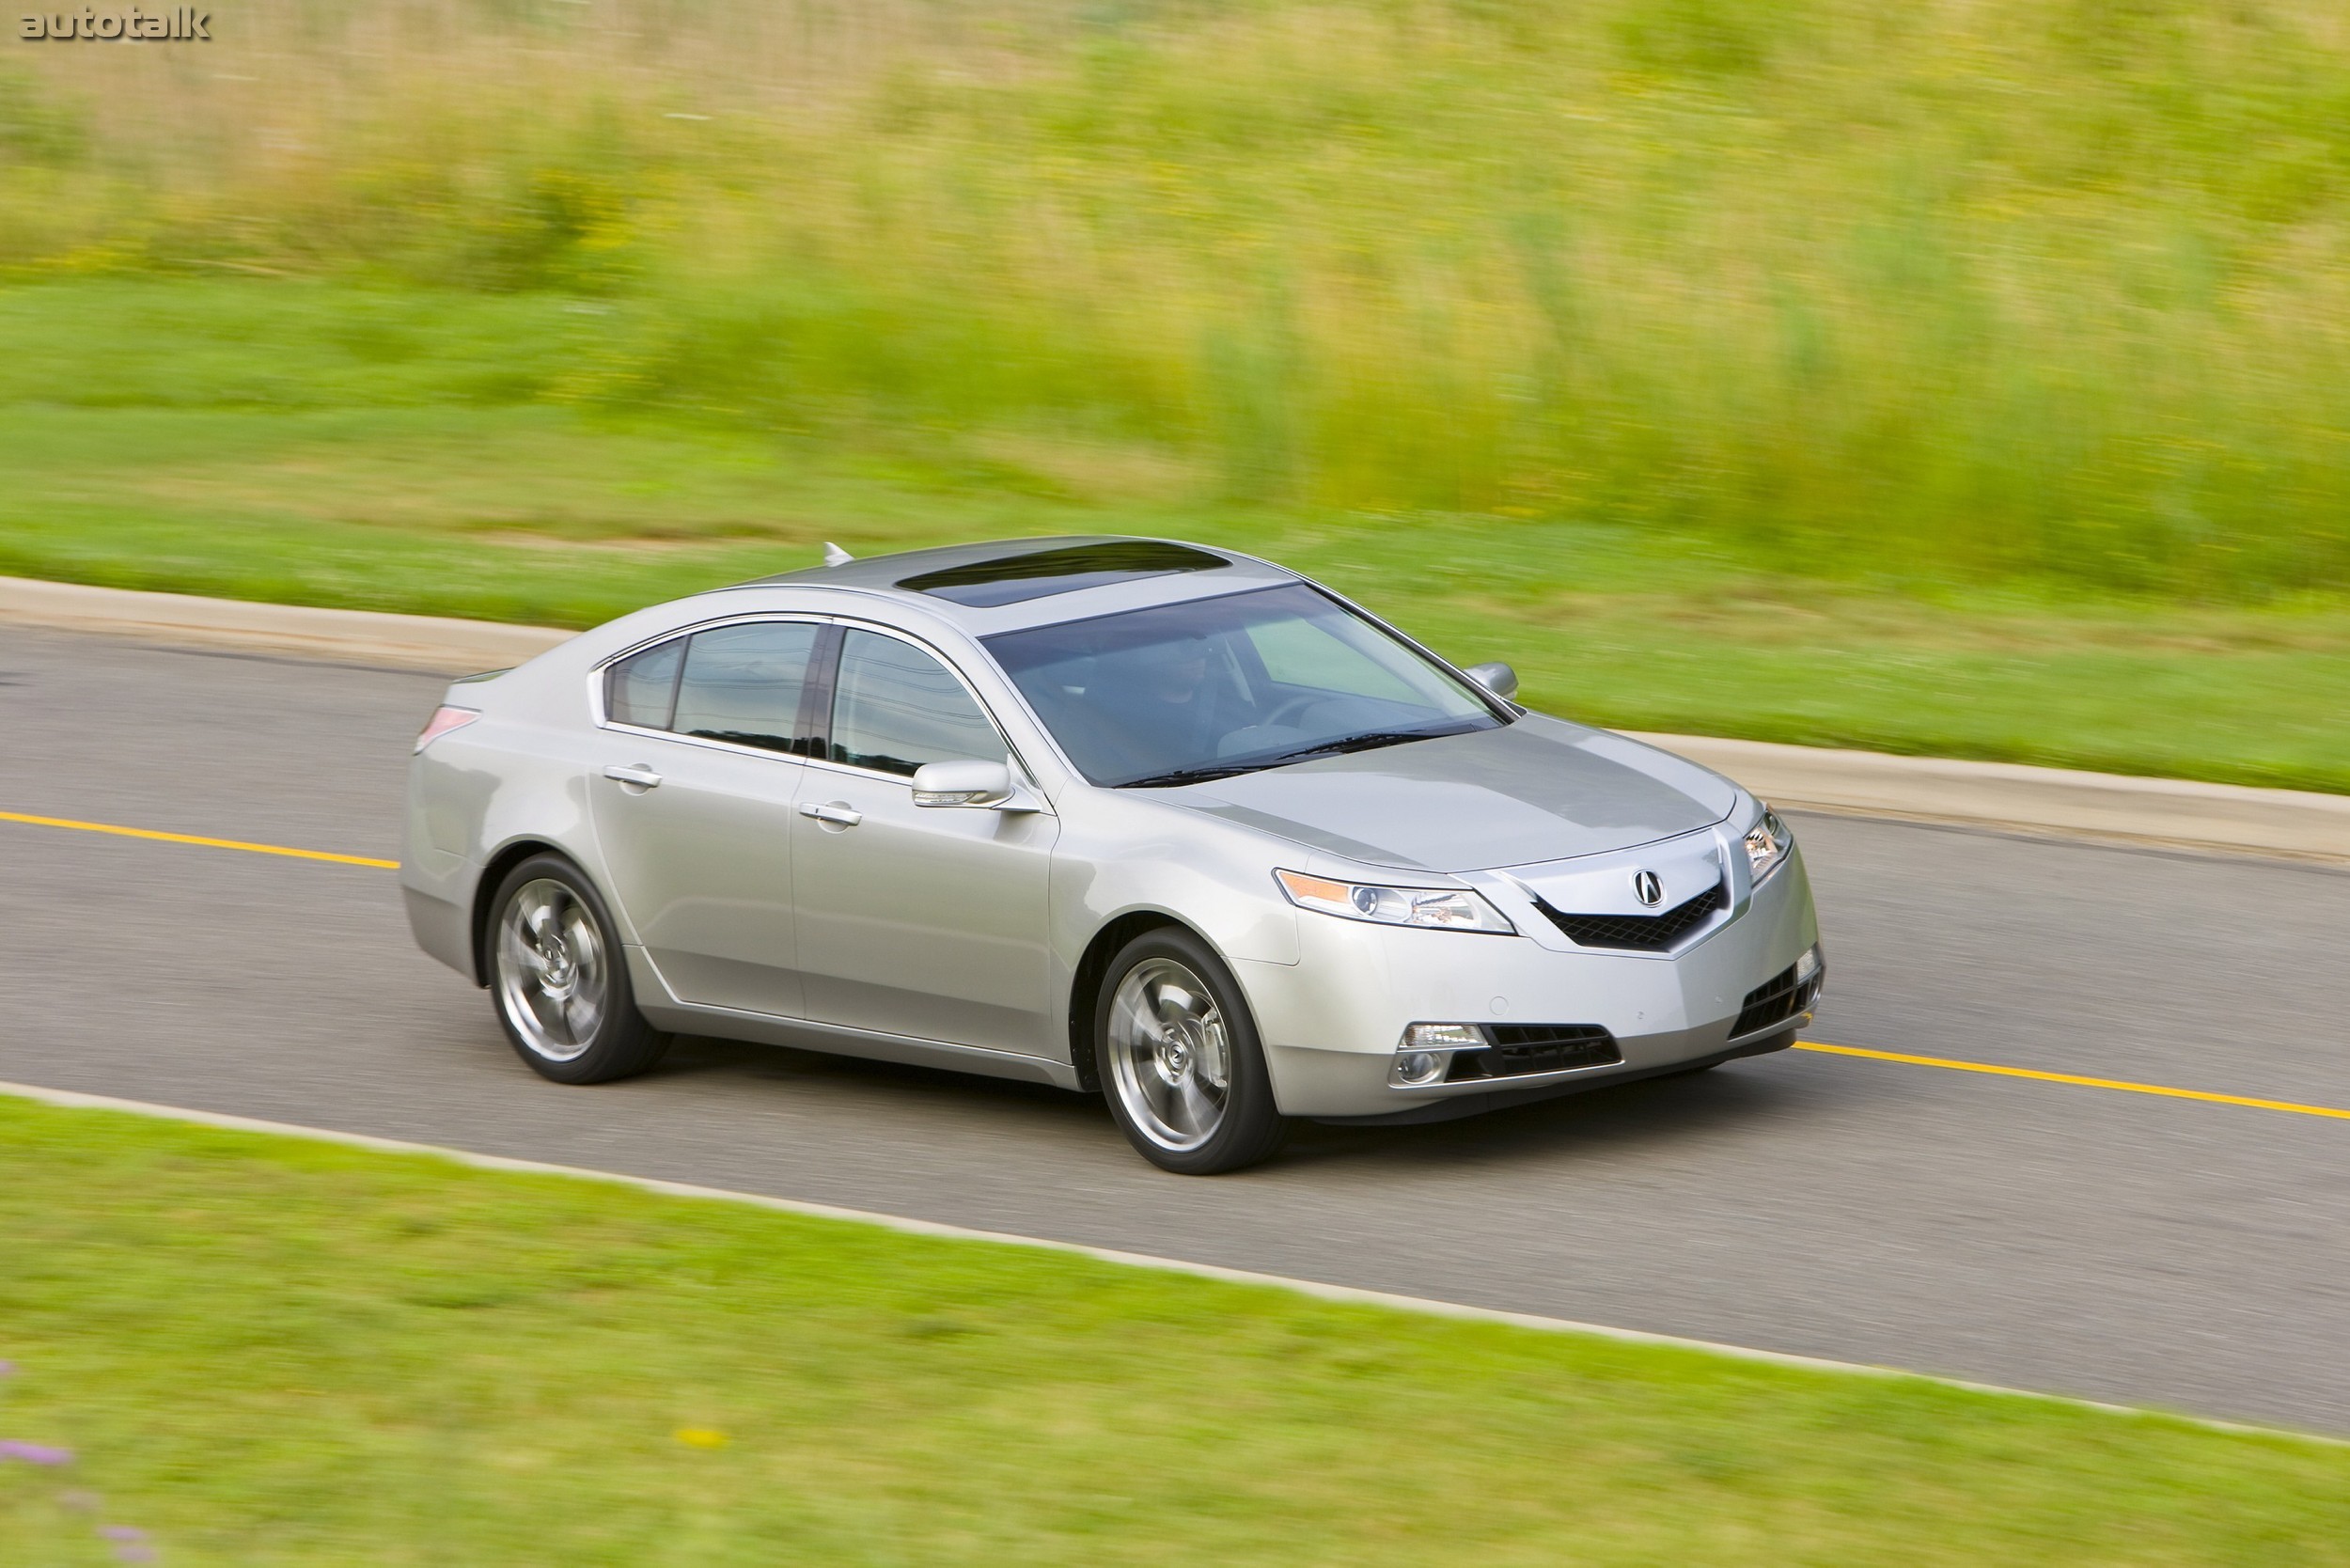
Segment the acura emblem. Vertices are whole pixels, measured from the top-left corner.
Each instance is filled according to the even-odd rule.
[[[1645,906],[1653,907],[1660,903],[1663,897],[1663,889],[1660,878],[1652,870],[1642,870],[1634,873],[1632,880],[1633,888],[1639,902]]]

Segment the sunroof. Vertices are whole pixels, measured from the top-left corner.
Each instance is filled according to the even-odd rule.
[[[1215,570],[1230,564],[1225,557],[1188,546],[1162,541],[1130,541],[1067,546],[1004,557],[919,574],[900,580],[898,586],[975,607],[992,607],[1120,582],[1177,572]]]

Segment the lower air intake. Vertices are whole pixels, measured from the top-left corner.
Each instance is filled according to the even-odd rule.
[[[1792,965],[1745,996],[1741,1011],[1731,1031],[1733,1039],[1762,1030],[1808,1012],[1816,1005],[1825,978],[1825,969],[1816,969],[1809,980],[1797,982],[1797,965]]]
[[[1457,1082],[1506,1077],[1621,1063],[1622,1058],[1613,1036],[1604,1027],[1586,1025],[1553,1026],[1484,1026],[1482,1032],[1492,1043],[1489,1049],[1454,1054],[1446,1082]]]

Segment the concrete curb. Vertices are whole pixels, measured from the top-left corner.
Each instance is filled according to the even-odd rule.
[[[0,622],[122,635],[178,646],[217,647],[456,674],[515,666],[568,639],[573,634],[553,629],[462,619],[256,603],[0,576]]]
[[[1637,735],[1728,775],[1780,807],[2350,866],[2350,796],[1668,734]],[[569,638],[561,630],[449,619],[261,604],[0,577],[0,622],[125,635],[170,645],[228,648],[456,674],[519,664]]]

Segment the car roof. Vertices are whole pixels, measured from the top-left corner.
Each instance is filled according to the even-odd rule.
[[[764,577],[715,592],[760,588],[826,588],[880,597],[922,609],[981,635],[1305,580],[1295,573],[1255,557],[1178,541],[1123,536],[1053,536],[956,545],[865,557]]]

